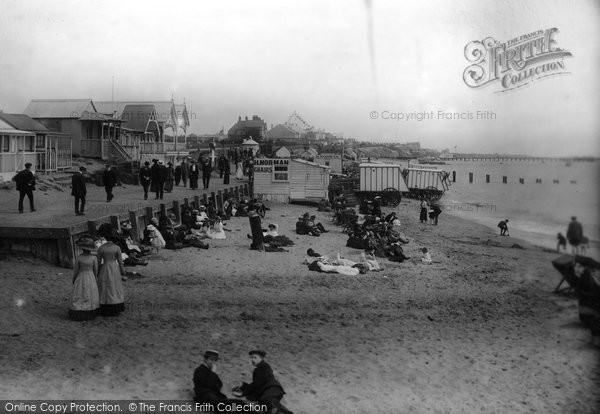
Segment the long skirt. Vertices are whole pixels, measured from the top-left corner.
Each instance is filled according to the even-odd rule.
[[[172,179],[167,179],[165,182],[164,187],[164,191],[169,192],[170,192],[173,190],[174,180]]]
[[[107,316],[114,316],[125,310],[124,301],[124,292],[119,265],[116,261],[113,261],[102,265],[98,277],[100,309],[100,314]]]
[[[89,270],[85,270],[79,272],[73,285],[70,298],[69,313],[70,319],[81,321],[96,318],[98,311],[100,305],[99,300],[99,293],[96,279],[93,272]]]

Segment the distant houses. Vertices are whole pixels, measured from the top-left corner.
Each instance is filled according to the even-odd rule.
[[[69,134],[72,139],[72,155],[119,161],[142,161],[155,158],[171,161],[180,156],[185,156],[189,154],[186,148],[185,138],[189,124],[188,114],[184,104],[176,106],[173,101],[94,101],[90,99],[77,99],[73,100],[32,100],[25,110],[25,114],[38,121],[52,132]]]

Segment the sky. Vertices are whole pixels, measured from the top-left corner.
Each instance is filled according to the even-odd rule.
[[[192,124],[187,132],[201,134],[228,130],[239,117],[258,115],[270,126],[285,122],[294,111],[315,128],[358,139],[379,142],[420,142],[423,147],[465,152],[527,154],[545,156],[600,155],[600,75],[600,1],[532,0],[528,1],[446,0],[405,1],[389,0],[314,0],[132,1],[0,0],[0,110],[20,114],[32,99],[76,99],[111,100],[118,100],[170,100],[186,103]],[[471,63],[465,57],[465,45],[491,37],[501,43],[519,36],[555,27],[554,44],[573,55],[564,59],[565,74],[544,78],[505,93],[499,81],[474,89],[463,81],[463,72]],[[431,116],[420,121],[415,118],[419,113]],[[445,119],[449,116],[460,116],[472,119]]]

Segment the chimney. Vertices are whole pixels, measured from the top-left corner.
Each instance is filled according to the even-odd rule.
[[[239,122],[241,122],[241,116],[239,116],[238,121]]]
[[[245,116],[245,121],[248,121],[248,116]]]

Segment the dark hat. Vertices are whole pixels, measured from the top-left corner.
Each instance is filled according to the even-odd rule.
[[[219,352],[214,350],[206,350],[204,354],[204,358],[213,358],[217,360],[219,359]]]
[[[150,162],[149,161],[145,161],[144,165],[150,165]]]
[[[311,215],[307,212],[306,211],[303,215],[304,218],[309,218],[310,216]]]
[[[29,168],[33,165],[31,163],[25,163],[25,168]]]
[[[266,356],[266,352],[264,350],[256,349],[255,350],[251,350],[249,353],[249,355],[258,355],[262,358],[264,358]]]
[[[86,171],[87,170],[85,166],[80,166],[79,169],[81,171]]]

